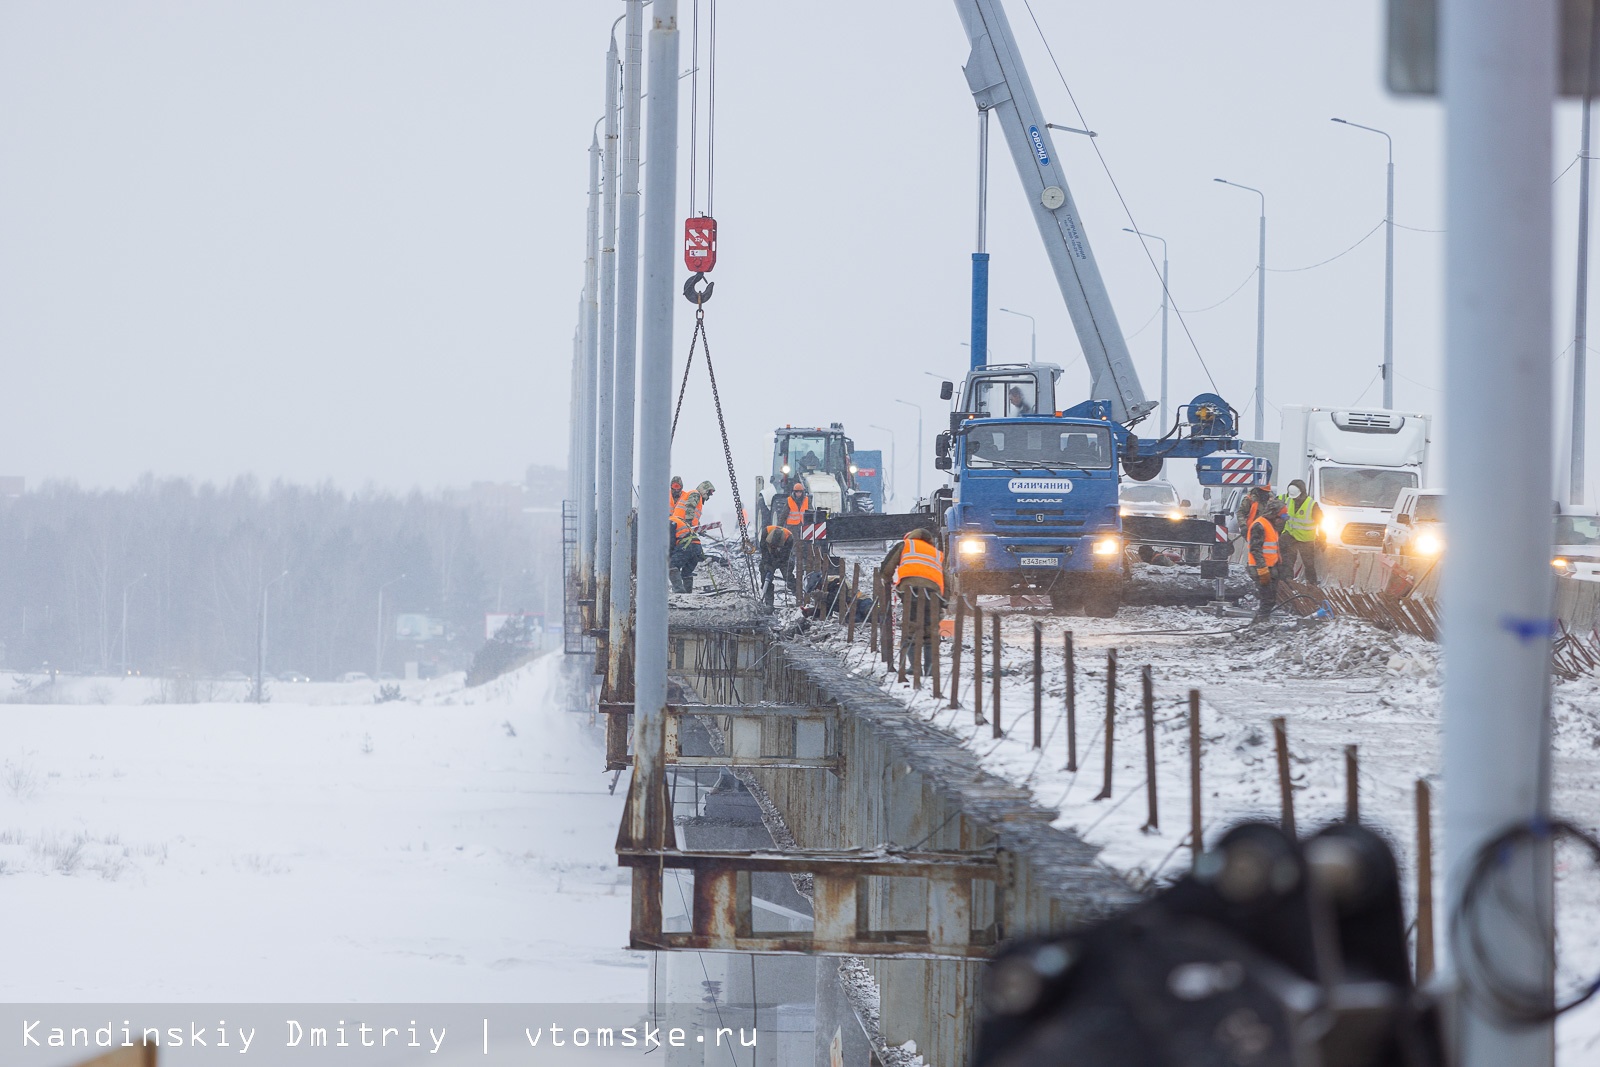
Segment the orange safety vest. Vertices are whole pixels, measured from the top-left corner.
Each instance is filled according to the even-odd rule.
[[[926,542],[907,537],[903,540],[902,553],[893,581],[897,587],[902,579],[909,577],[923,578],[935,582],[942,595],[944,591],[943,554],[937,547]]]
[[[1253,550],[1250,554],[1250,565],[1257,568],[1274,566],[1279,563],[1279,536],[1273,524],[1265,518],[1258,516],[1251,524],[1252,528],[1259,523],[1264,529],[1264,536],[1262,550],[1263,562],[1255,560]]]
[[[698,509],[690,509],[690,493],[685,493],[679,499],[671,511],[671,519],[675,536],[679,540],[687,537],[693,532],[692,528],[698,521]]]
[[[809,495],[805,495],[798,502],[791,492],[787,500],[789,509],[786,524],[790,526],[798,526],[803,524],[805,511],[810,510],[811,505]]]

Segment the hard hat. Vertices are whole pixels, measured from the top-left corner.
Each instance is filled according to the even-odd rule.
[[[793,490],[796,492],[803,492],[804,490],[803,484],[798,481],[794,483]]]

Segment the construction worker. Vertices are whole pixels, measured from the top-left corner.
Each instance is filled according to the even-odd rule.
[[[1247,567],[1256,584],[1258,596],[1257,621],[1266,620],[1276,607],[1278,578],[1280,565],[1280,544],[1279,529],[1282,519],[1282,508],[1275,499],[1269,497],[1263,502],[1259,502],[1259,508],[1250,522],[1247,533],[1248,554]]]
[[[792,490],[784,502],[787,508],[786,525],[793,527],[802,526],[805,512],[811,509],[811,502],[803,484],[797,480],[792,486]]]
[[[1023,416],[1035,414],[1033,405],[1027,399],[1020,385],[1012,385],[1008,391],[1007,397],[1009,408],[1009,414],[1013,416]]]
[[[693,575],[697,565],[706,558],[698,533],[701,524],[704,505],[714,492],[714,488],[709,481],[704,481],[694,491],[681,495],[672,512],[673,545],[669,561],[669,576],[674,592],[693,592]]]
[[[1274,497],[1270,485],[1258,486],[1246,491],[1239,502],[1236,513],[1238,528],[1241,537],[1248,537],[1250,528],[1259,514],[1266,510],[1273,510],[1267,506],[1274,502]]]
[[[791,593],[798,593],[793,563],[794,534],[784,525],[775,522],[764,530],[760,545],[760,565],[761,585],[764,599],[771,594],[774,575],[782,577]]]
[[[914,640],[922,646],[924,672],[932,669],[933,643],[939,640],[939,623],[942,617],[944,584],[943,554],[937,546],[935,535],[928,528],[918,528],[909,533],[889,551],[879,569],[880,578],[899,592],[902,608],[902,647],[909,650]]]
[[[1317,570],[1318,540],[1320,536],[1322,516],[1320,506],[1311,497],[1303,480],[1295,479],[1290,482],[1284,498],[1285,517],[1280,550],[1283,574],[1292,577],[1297,559],[1302,567],[1304,580],[1311,585],[1319,585]]]

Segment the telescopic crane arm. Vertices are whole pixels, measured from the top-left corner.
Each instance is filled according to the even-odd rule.
[[[992,111],[999,119],[1091,374],[1091,399],[1110,401],[1113,420],[1126,425],[1156,406],[1146,399],[1043,116],[1000,0],[956,0],[956,6],[972,47],[964,72],[979,108]]]

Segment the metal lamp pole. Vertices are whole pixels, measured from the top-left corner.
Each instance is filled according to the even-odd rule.
[[[1167,242],[1164,238],[1135,229],[1124,227],[1124,231],[1141,237],[1160,241],[1163,247],[1162,272],[1162,293],[1161,316],[1162,323],[1160,373],[1160,420],[1163,427],[1167,426],[1168,416],[1168,316],[1170,301],[1169,270]]]
[[[1036,321],[1033,315],[1002,307],[997,310],[1021,317],[1027,317],[1030,321],[1030,362],[1037,362],[1036,329]]]
[[[1254,415],[1254,433],[1257,440],[1264,440],[1264,331],[1266,230],[1265,197],[1261,190],[1224,179],[1215,177],[1216,182],[1255,193],[1261,198],[1258,263],[1258,311],[1256,377]]]
[[[271,587],[286,577],[289,572],[285,569],[279,576],[263,586],[262,592],[260,626],[258,637],[258,659],[255,680],[254,697],[255,703],[263,703],[265,699],[264,682],[267,626],[268,614],[268,595]]]
[[[133,587],[146,578],[147,574],[143,573],[124,586],[122,592],[121,621],[121,670],[123,677],[127,675],[129,666],[128,649],[128,600],[129,592]]]
[[[406,578],[406,574],[402,574],[380,585],[378,596],[378,605],[375,671],[373,677],[375,682],[381,674],[381,668],[384,645],[384,615],[383,610],[384,592],[390,586]]]
[[[869,428],[880,430],[889,434],[891,441],[891,452],[889,497],[892,502],[896,499],[895,489],[897,485],[897,455],[894,431],[887,427],[875,424],[869,424]]]
[[[1330,121],[1385,136],[1388,148],[1387,176],[1386,229],[1385,304],[1383,382],[1383,407],[1390,410],[1393,406],[1393,376],[1394,246],[1394,169],[1392,137],[1385,131],[1336,117]]]
[[[907,401],[898,399],[894,402],[915,408],[918,414],[917,445],[917,463],[916,486],[917,500],[921,501],[921,478],[923,458],[923,433],[922,410],[920,405]]]

